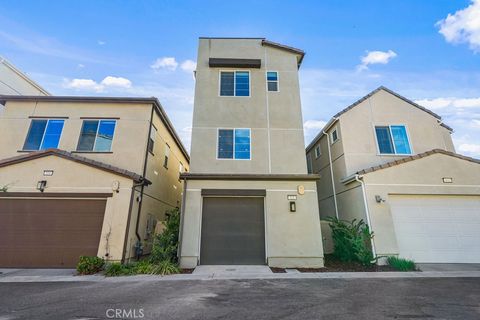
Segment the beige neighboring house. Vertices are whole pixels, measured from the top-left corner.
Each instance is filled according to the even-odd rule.
[[[0,95],[50,95],[48,92],[22,72],[4,58],[0,56]]]
[[[185,180],[186,188],[181,225],[180,263],[182,267],[192,268],[198,265],[266,265],[280,267],[323,267],[323,256],[316,187],[318,176],[307,174],[304,146],[298,72],[304,55],[303,51],[260,38],[200,38],[197,63],[191,151],[192,160],[190,173],[182,175]]]
[[[0,267],[74,267],[80,255],[96,255],[112,261],[124,261],[138,254],[136,243],[142,243],[144,253],[149,253],[149,244],[158,222],[164,220],[167,211],[180,206],[184,184],[178,176],[189,168],[189,156],[158,100],[154,98],[68,97],[56,96],[11,96],[0,96],[6,110],[0,117],[0,186],[3,190],[0,194]]]
[[[425,263],[480,263],[480,160],[456,154],[451,137],[452,129],[443,123],[440,116],[384,87],[380,87],[334,116],[306,149],[309,171],[321,175],[318,185],[318,197],[321,219],[333,215],[345,220],[362,219],[369,224],[375,235],[372,243],[374,252],[377,256],[396,255]],[[331,252],[332,246],[327,223],[322,221],[326,252]]]

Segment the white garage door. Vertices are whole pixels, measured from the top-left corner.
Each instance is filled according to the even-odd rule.
[[[412,259],[417,262],[430,263],[480,263],[480,196],[446,196],[396,195],[389,198],[396,236],[401,257]]]

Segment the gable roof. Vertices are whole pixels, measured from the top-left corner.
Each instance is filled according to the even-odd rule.
[[[103,103],[128,104],[152,104],[156,112],[159,116],[181,151],[188,161],[190,161],[190,157],[176,131],[173,125],[169,119],[159,100],[155,97],[105,97],[83,96],[27,96],[5,95],[0,95],[0,104],[4,101],[28,101],[51,102],[77,102],[96,103],[94,102]]]
[[[433,116],[439,121],[440,125],[450,131],[453,131],[453,128],[443,123],[441,116],[430,110],[401,95],[389,89],[384,86],[381,86],[376,89],[372,91],[368,94],[342,110],[336,113],[332,118],[327,124],[312,141],[306,148],[307,153],[320,139],[324,130],[331,125],[332,121],[339,117],[343,114],[347,112],[363,102],[382,90],[389,93],[402,100],[423,111]]]
[[[303,50],[288,46],[274,42],[264,39],[262,41],[262,45],[264,46],[268,46],[279,49],[283,50],[299,55],[300,57],[298,60],[298,66],[299,68],[301,64],[305,55],[305,53]]]
[[[478,164],[480,164],[480,159],[477,159],[452,152],[441,149],[433,149],[433,150],[422,153],[412,156],[407,157],[399,160],[388,162],[384,164],[377,166],[367,168],[356,172],[356,174],[362,175],[388,168],[393,167],[398,165],[416,160],[427,157],[434,154],[441,154],[453,157],[460,159]]]
[[[27,154],[17,156],[0,160],[0,168],[15,164],[24,162],[53,155],[85,165],[89,166],[108,172],[129,178],[137,182],[141,182],[147,185],[152,184],[149,180],[133,172],[98,161],[94,160],[81,156],[63,150],[57,149],[48,149],[40,151],[31,152]]]
[[[24,80],[32,86],[43,94],[46,95],[50,95],[50,93],[43,88],[37,83],[30,78],[24,73],[18,69],[12,64],[7,60],[4,57],[0,56],[0,64],[2,64],[8,68],[13,72]],[[17,92],[19,91],[14,90]]]

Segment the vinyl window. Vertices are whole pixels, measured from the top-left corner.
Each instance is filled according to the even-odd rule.
[[[375,130],[379,152],[381,154],[403,154],[407,155],[411,154],[411,149],[405,125],[392,125],[390,126],[376,126]]]
[[[218,138],[217,159],[232,159],[249,160],[251,157],[251,138],[250,129],[218,129]]]
[[[50,148],[57,148],[59,143],[60,138],[63,128],[64,124],[64,120],[50,119],[41,119],[36,119],[31,121],[30,127],[22,150],[34,151],[39,150],[44,150]]]
[[[116,120],[84,120],[82,127],[80,136],[79,141],[77,147],[77,151],[98,152],[110,152],[114,135],[116,124]]]
[[[249,71],[220,71],[220,96],[250,96],[250,75]]]
[[[274,71],[268,71],[267,74],[267,90],[272,92],[276,92],[279,91],[279,85],[278,76],[278,72]]]
[[[320,145],[317,145],[314,150],[315,154],[315,158],[319,158],[321,155],[321,150]]]

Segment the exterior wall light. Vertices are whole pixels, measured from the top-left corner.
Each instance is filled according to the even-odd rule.
[[[385,198],[384,200],[380,195],[375,195],[375,199],[377,203],[380,203],[385,202]]]
[[[44,192],[45,188],[46,188],[47,182],[46,180],[40,180],[42,181],[38,181],[37,184],[36,189],[40,191],[40,192]]]
[[[290,212],[296,212],[296,203],[295,201],[291,201],[289,202]]]

